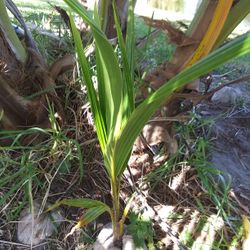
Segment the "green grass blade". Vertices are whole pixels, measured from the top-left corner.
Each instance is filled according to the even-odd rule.
[[[106,143],[107,140],[106,129],[101,112],[100,111],[100,106],[98,102],[96,94],[91,77],[90,71],[91,73],[91,71],[85,55],[81,39],[74,22],[72,17],[70,15],[70,19],[72,30],[73,36],[75,43],[76,48],[80,66],[81,68],[82,73],[84,82],[86,85],[93,115],[95,122],[96,129],[98,137],[102,151],[105,151]]]
[[[28,179],[29,178],[24,178],[26,179],[23,179],[17,183],[15,182],[9,191],[0,198],[0,206],[1,206],[6,203],[7,199],[9,199],[9,197],[11,197],[16,193],[18,189],[22,187],[26,182]]]
[[[1,177],[0,183],[0,187],[4,187],[7,183],[12,182],[14,183],[14,179],[16,181],[18,177],[22,175],[25,170],[26,169],[22,168],[20,169],[16,172],[15,172],[10,175],[8,175],[3,178]]]
[[[159,107],[160,107],[173,92],[184,86],[191,81],[197,79],[201,75],[205,74],[229,60],[243,55],[250,52],[250,33],[238,38],[212,53],[208,56],[202,60],[198,62],[189,68],[183,71],[169,81],[145,100],[142,104],[137,107],[132,114],[120,137],[117,142],[114,153],[114,164],[118,169],[117,170],[119,177],[123,173],[126,161],[129,155],[134,142],[136,138],[145,124]]]

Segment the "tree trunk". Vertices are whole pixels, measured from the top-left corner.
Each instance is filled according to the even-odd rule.
[[[99,0],[98,4],[100,16],[101,18],[101,23],[102,27],[106,34],[109,39],[113,39],[117,37],[115,26],[113,11],[112,4],[112,0]],[[121,27],[124,37],[126,36],[127,19],[128,13],[128,5],[129,1],[127,0],[116,0],[116,4],[120,21]]]
[[[48,122],[45,102],[42,97],[35,98],[31,100],[27,100],[25,97],[37,92],[44,88],[44,84],[43,80],[48,73],[44,67],[39,55],[35,52],[31,50],[29,52],[29,60],[24,64],[20,62],[10,48],[9,44],[0,27],[0,56],[1,60],[0,77],[0,107],[2,115],[1,124],[1,129],[21,129],[33,126],[41,126],[41,123],[46,123],[45,120]]]
[[[11,0],[0,0],[0,77],[0,129],[9,130],[13,130],[24,129],[32,127],[49,128],[50,124],[48,114],[48,101],[54,103],[55,110],[62,118],[62,108],[54,89],[55,81],[59,75],[74,67],[74,59],[72,55],[67,55],[54,62],[50,69],[46,64],[38,50],[30,32],[29,32],[20,12]],[[15,33],[6,10],[6,5],[22,26],[24,30],[24,36],[21,42]],[[0,145],[10,143],[11,141],[0,138]],[[44,90],[47,90],[33,98],[26,98]],[[29,140],[24,139],[27,144]]]
[[[146,19],[146,22],[155,27],[165,30],[168,34],[171,41],[177,45],[176,49],[170,61],[165,62],[164,64],[160,65],[155,69],[148,73],[145,78],[145,86],[149,86],[154,89],[157,89],[181,71],[190,65],[189,64],[194,54],[201,43],[212,21],[219,2],[218,0],[203,0],[200,6],[197,11],[195,16],[189,28],[186,33],[181,32],[171,25],[171,23],[164,21],[153,21],[149,19]],[[180,105],[185,98],[183,94],[181,98],[176,95],[171,96],[166,103],[165,110],[167,111],[166,115],[170,117],[175,116],[182,112]],[[187,87],[178,91],[186,93],[194,90],[197,91],[198,87],[196,83],[191,84],[185,86]],[[146,97],[147,95],[147,89],[143,87],[142,91]],[[210,40],[216,42],[212,37]],[[189,101],[192,103],[191,97]]]
[[[23,72],[23,66],[21,62],[17,60],[15,55],[10,47],[8,42],[0,25],[0,75],[3,79],[8,80],[8,84],[13,87],[15,87],[18,81],[20,80],[22,76],[21,72]],[[12,73],[15,72],[15,74]]]

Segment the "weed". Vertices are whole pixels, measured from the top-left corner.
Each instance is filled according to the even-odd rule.
[[[143,249],[146,241],[148,248],[148,249],[152,250],[155,249],[153,240],[154,236],[154,233],[151,220],[144,215],[142,214],[130,213],[129,218],[130,223],[127,227],[128,233],[133,236],[134,241],[136,246],[136,249]]]
[[[146,71],[164,62],[169,59],[172,54],[174,50],[174,45],[171,45],[168,41],[167,35],[161,31],[156,37],[150,38],[151,31],[152,32],[156,31],[150,28],[151,27],[146,26],[142,18],[136,16],[135,20],[135,24],[136,38],[138,42],[141,39],[145,40],[144,45],[136,49],[136,60],[138,61],[138,65],[139,65]],[[158,45],[161,44],[161,46]]]

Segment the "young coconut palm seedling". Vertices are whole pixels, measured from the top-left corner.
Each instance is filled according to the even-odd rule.
[[[109,41],[100,27],[97,15],[93,19],[90,15],[76,0],[64,0],[74,12],[81,16],[90,27],[94,38],[95,48],[98,90],[95,90],[92,78],[93,74],[85,55],[81,40],[71,16],[71,20],[72,30],[83,81],[87,88],[89,101],[90,103],[97,135],[103,156],[105,166],[110,182],[111,191],[113,206],[111,207],[100,201],[88,199],[65,199],[57,202],[49,210],[53,209],[61,205],[66,205],[85,208],[86,212],[75,227],[76,229],[89,223],[105,212],[109,213],[112,222],[114,243],[119,242],[123,234],[124,222],[129,209],[129,203],[125,208],[122,214],[119,201],[119,197],[122,175],[127,165],[132,149],[135,140],[146,123],[160,106],[164,104],[168,97],[174,92],[200,76],[209,72],[220,65],[233,58],[238,57],[250,52],[250,34],[245,35],[229,43],[193,65],[182,71],[157,90],[138,106],[134,105],[134,27],[134,0],[129,0],[129,7],[128,26],[126,42],[123,39],[121,30],[118,21],[117,14],[114,15],[115,19],[120,51],[121,51],[121,63],[118,59],[118,56]],[[116,12],[115,4],[113,5],[115,14]]]

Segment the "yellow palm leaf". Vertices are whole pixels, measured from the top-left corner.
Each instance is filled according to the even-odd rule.
[[[243,215],[242,217],[243,221],[243,226],[244,230],[245,238],[243,242],[242,249],[245,250],[249,250],[250,248],[250,222],[247,217]]]
[[[204,36],[201,42],[191,58],[188,62],[185,67],[191,66],[192,65],[199,60],[208,54],[212,49],[223,27],[229,13],[233,0],[219,0],[215,11],[214,16],[209,26],[207,31]]]

